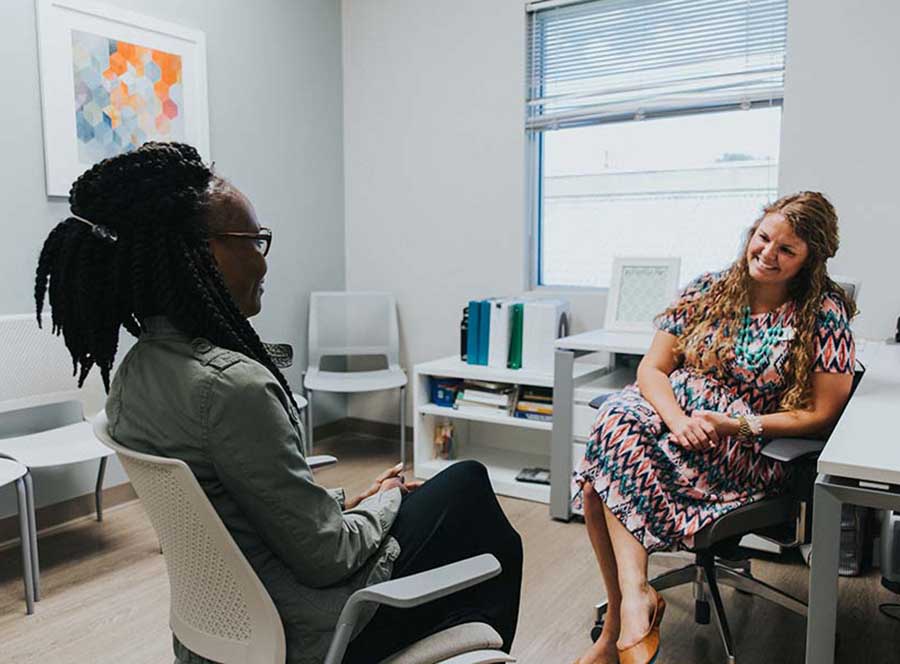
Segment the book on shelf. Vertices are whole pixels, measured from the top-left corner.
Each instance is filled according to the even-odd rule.
[[[532,386],[526,386],[522,386],[522,387],[519,397],[522,400],[534,402],[538,402],[552,404],[553,400],[553,395],[552,388],[548,387]]]
[[[508,414],[508,409],[505,407],[476,401],[472,401],[462,398],[457,398],[453,408],[460,412],[482,413],[504,414]]]
[[[471,388],[484,391],[493,392],[504,392],[512,389],[513,385],[509,383],[496,382],[490,381],[471,379],[466,379],[464,382],[464,388]]]
[[[516,418],[542,422],[552,422],[552,414],[548,414],[516,410],[514,415]]]
[[[481,403],[507,408],[510,404],[512,399],[511,391],[497,393],[467,388],[462,390],[457,398],[466,401]]]
[[[516,411],[521,412],[544,414],[553,416],[553,405],[541,402],[520,400],[516,403]]]

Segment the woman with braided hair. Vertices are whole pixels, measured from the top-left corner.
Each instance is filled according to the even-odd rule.
[[[835,422],[851,390],[855,348],[849,322],[856,311],[854,304],[828,275],[825,262],[838,250],[837,214],[825,197],[818,192],[800,192],[771,203],[751,228],[739,259],[723,272],[700,275],[656,321],[658,331],[638,370],[637,383],[610,397],[600,408],[582,461],[574,475],[576,504],[583,505],[588,533],[599,563],[609,602],[601,636],[579,660],[579,664],[646,664],[657,660],[659,649],[659,625],[666,605],[647,582],[648,553],[691,545],[695,534],[723,514],[781,490],[786,472],[782,464],[760,454],[765,438],[824,435]]]
[[[102,161],[81,175],[70,190],[71,214],[49,233],[39,257],[35,290],[38,324],[48,295],[53,331],[65,339],[80,386],[94,366],[99,369],[108,393],[106,408],[111,436],[135,451],[185,460],[234,539],[270,593],[285,626],[288,663],[318,663],[324,658],[342,607],[354,590],[391,578],[405,576],[485,552],[498,557],[504,572],[490,581],[416,609],[371,608],[360,624],[343,661],[350,663],[375,662],[434,632],[465,622],[486,622],[498,632],[507,651],[511,645],[517,621],[522,563],[521,541],[496,501],[484,468],[475,462],[458,463],[424,484],[403,481],[401,464],[382,473],[362,495],[347,499],[342,490],[327,490],[316,484],[302,453],[302,430],[290,387],[247,319],[260,311],[271,231],[260,226],[248,198],[206,166],[194,148],[179,143],[148,143],[133,151]],[[121,326],[139,339],[111,377]],[[175,640],[175,656],[185,664],[205,661]]]

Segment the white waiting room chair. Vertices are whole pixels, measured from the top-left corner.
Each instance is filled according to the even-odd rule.
[[[23,577],[25,588],[26,610],[29,615],[33,613],[34,594],[31,551],[30,523],[28,517],[24,477],[25,477],[29,469],[14,461],[0,458],[0,487],[14,483],[16,488],[23,570]]]
[[[0,316],[0,458],[14,459],[29,470],[23,478],[25,488],[34,600],[40,600],[40,582],[33,472],[52,467],[98,461],[99,465],[95,489],[96,520],[102,520],[102,487],[110,450],[97,441],[84,412],[96,412],[102,405],[105,398],[98,371],[94,370],[80,390],[72,373],[72,360],[61,338],[50,332],[50,315],[48,311],[44,317],[44,329],[38,328],[34,314]]]
[[[286,651],[284,631],[274,603],[220,519],[193,474],[183,461],[138,453],[121,446],[109,436],[105,412],[100,412],[94,420],[95,435],[117,454],[161,541],[170,583],[170,627],[181,643],[202,657],[225,664],[284,664]],[[412,607],[472,586],[501,573],[499,562],[492,555],[485,554],[420,574],[376,584],[353,593],[340,615],[337,629],[324,664],[340,664],[362,607],[370,602],[404,608]],[[483,623],[470,623],[439,632],[386,659],[381,664],[490,664],[515,660],[496,649],[502,644],[498,633]]]
[[[306,420],[308,453],[312,452],[314,423],[313,392],[355,393],[393,389],[399,389],[401,461],[405,461],[405,410],[407,377],[399,363],[399,337],[395,296],[384,292],[314,292],[310,294],[308,332],[308,367],[304,376],[304,386],[308,403]],[[368,371],[330,371],[321,369],[322,357],[350,357],[381,356],[387,359],[387,368]]]

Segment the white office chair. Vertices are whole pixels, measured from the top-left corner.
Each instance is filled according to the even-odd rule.
[[[96,520],[102,521],[102,487],[108,458],[112,453],[97,441],[92,432],[90,423],[85,420],[85,410],[100,409],[105,398],[103,388],[97,370],[88,378],[81,390],[71,374],[72,360],[62,341],[48,329],[39,330],[33,314],[0,316],[0,456],[16,460],[29,469],[24,478],[29,537],[34,600],[40,600],[40,574],[32,470],[99,460],[95,494]],[[50,316],[47,312],[44,320],[49,328]]]
[[[23,578],[25,586],[25,594],[27,614],[32,614],[34,610],[33,604],[34,600],[33,575],[31,567],[31,540],[24,478],[28,472],[27,468],[11,460],[0,459],[0,487],[14,483],[16,487],[23,569]]]
[[[308,404],[306,417],[308,454],[312,452],[314,423],[313,392],[318,391],[342,393],[353,393],[400,388],[400,427],[401,461],[405,461],[405,391],[407,376],[399,364],[399,337],[395,299],[392,294],[381,292],[312,292],[310,296],[308,333],[309,365],[303,378]],[[383,370],[347,372],[324,371],[320,368],[322,357],[385,356],[389,367]]]
[[[202,657],[225,664],[284,664],[286,655],[284,630],[274,603],[220,519],[190,469],[183,461],[139,453],[119,445],[109,434],[106,413],[102,411],[94,418],[93,428],[97,438],[117,454],[143,504],[162,545],[170,583],[170,627],[181,643]],[[415,606],[472,586],[500,574],[500,566],[495,557],[486,554],[422,573],[377,584],[353,593],[343,609],[324,664],[340,664],[362,608],[368,601],[403,608]],[[381,664],[487,664],[516,661],[497,649],[503,642],[494,630],[483,623],[470,623],[439,632],[386,659]]]

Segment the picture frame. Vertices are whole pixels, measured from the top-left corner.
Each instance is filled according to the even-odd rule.
[[[612,278],[607,305],[604,328],[608,330],[620,331],[645,332],[654,330],[653,319],[669,305],[677,296],[681,262],[680,257],[615,257],[613,263]]]
[[[47,196],[67,196],[73,180],[95,163],[151,140],[174,140],[192,144],[206,161],[210,161],[206,52],[204,32],[88,0],[35,0],[38,31],[38,47]]]

